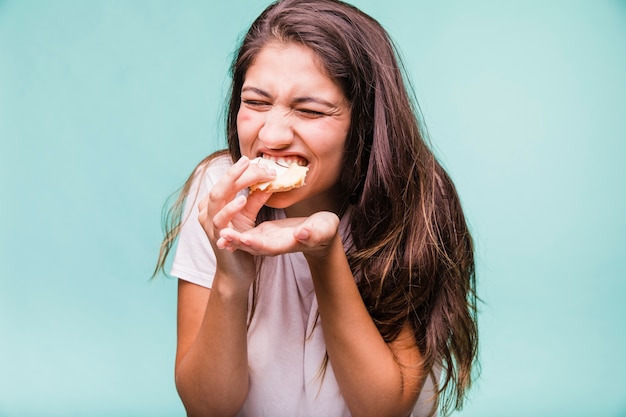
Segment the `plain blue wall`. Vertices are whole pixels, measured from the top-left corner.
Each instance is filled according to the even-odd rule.
[[[231,54],[242,31],[267,3],[259,0],[208,1],[0,0],[0,214],[0,416],[183,416],[173,383],[175,332],[175,281],[166,277],[148,283],[161,239],[161,209],[166,197],[178,187],[199,159],[222,145],[220,114],[228,82],[226,74]],[[614,0],[545,2],[361,0],[353,2],[385,24],[401,49],[436,151],[456,182],[476,238],[482,312],[480,318],[483,374],[460,417],[564,416],[626,416],[626,330],[625,169],[626,144],[626,2]]]

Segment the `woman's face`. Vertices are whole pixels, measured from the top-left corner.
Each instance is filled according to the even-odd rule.
[[[337,211],[339,207],[337,184],[342,166],[344,146],[350,125],[350,106],[340,87],[322,71],[314,52],[307,47],[294,43],[276,43],[268,43],[256,57],[246,73],[241,93],[241,104],[237,118],[237,125],[241,154],[251,158],[262,157],[283,160],[289,163],[294,161],[309,168],[304,187],[286,192],[274,193],[266,205],[277,208],[285,208],[288,216],[306,216],[316,211],[325,210]]]

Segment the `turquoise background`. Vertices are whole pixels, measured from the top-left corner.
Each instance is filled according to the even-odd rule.
[[[2,197],[0,255],[0,416],[184,416],[173,383],[176,281],[165,277],[149,282],[161,237],[162,204],[203,156],[223,145],[221,111],[228,85],[227,70],[231,54],[243,30],[266,5],[266,1],[156,1],[0,0],[0,192]],[[437,152],[459,188],[476,241],[480,292],[484,300],[480,318],[483,373],[465,409],[455,415],[467,417],[562,416],[626,416],[626,252],[625,248],[626,64],[626,1],[394,1],[358,0],[353,3],[380,20],[400,46]]]

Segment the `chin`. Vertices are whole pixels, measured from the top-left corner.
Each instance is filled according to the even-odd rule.
[[[272,194],[272,195],[265,204],[267,206],[276,209],[285,209],[292,206],[300,201],[300,199],[294,196],[296,190],[285,192],[280,192]]]

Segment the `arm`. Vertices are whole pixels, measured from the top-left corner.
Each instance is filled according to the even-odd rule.
[[[247,331],[247,308],[249,289],[256,274],[253,257],[248,253],[240,251],[236,252],[218,249],[217,242],[221,228],[235,225],[243,229],[254,226],[254,218],[267,197],[260,193],[250,198],[236,197],[236,192],[260,178],[269,177],[265,171],[248,171],[247,159],[243,159],[228,170],[199,205],[199,220],[213,249],[216,269],[211,290],[179,279],[176,368],[175,372],[177,389],[189,416],[215,416],[224,417],[236,415],[247,398],[248,390]]]
[[[409,416],[416,401],[426,376],[422,366],[422,357],[416,345],[411,328],[407,325],[403,329],[397,339],[387,345],[383,339],[371,318],[363,302],[349,267],[340,238],[336,234],[327,250],[322,256],[305,254],[312,273],[321,321],[329,358],[342,393],[353,416]]]
[[[427,375],[422,368],[422,358],[414,339],[412,329],[407,325],[396,340],[388,344],[383,339],[364,305],[348,263],[338,231],[339,220],[335,214],[320,211],[307,218],[290,218],[264,223],[243,233],[228,229],[222,230],[222,235],[229,242],[231,249],[241,249],[250,253],[272,255],[289,252],[303,251],[312,274],[327,351],[341,392],[353,416],[392,416],[405,417],[410,414]]]
[[[212,290],[207,289],[179,279],[178,308],[178,337],[175,372],[177,390],[189,416],[225,416],[236,415],[246,399],[248,390],[247,342],[246,331],[247,309],[247,291],[234,292],[220,291],[217,276]]]

